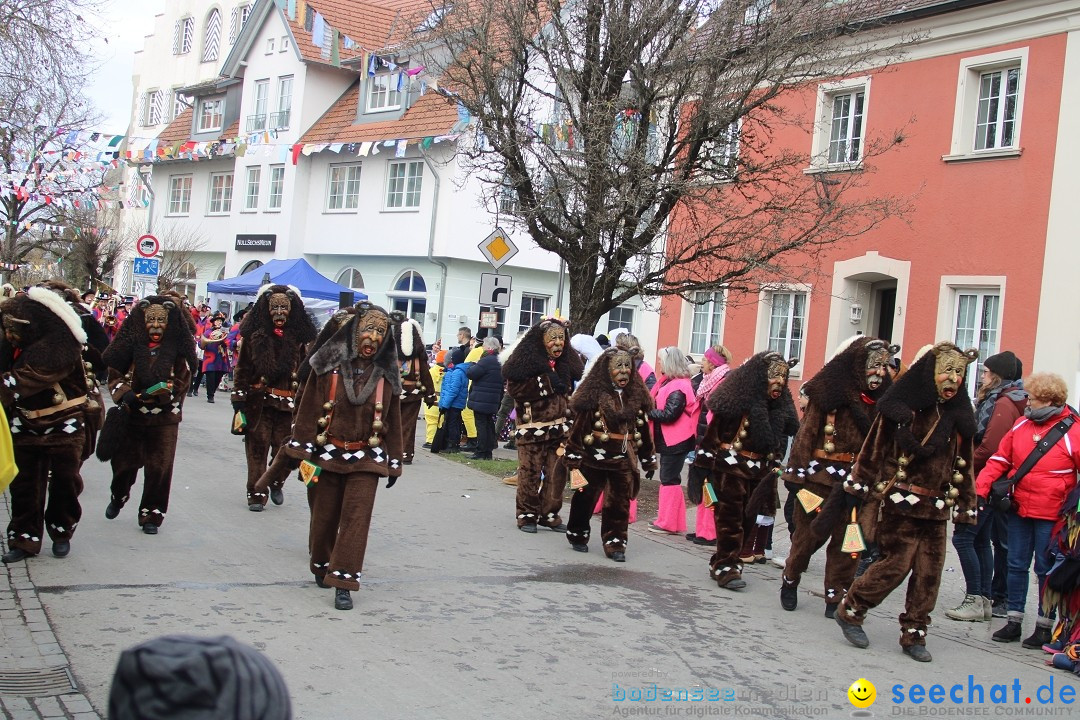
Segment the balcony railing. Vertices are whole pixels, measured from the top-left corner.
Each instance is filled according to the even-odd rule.
[[[291,110],[281,110],[270,114],[270,129],[285,129],[289,127]]]
[[[266,122],[267,118],[266,114],[259,114],[257,115],[249,115],[246,120],[246,132],[250,133],[266,129]]]

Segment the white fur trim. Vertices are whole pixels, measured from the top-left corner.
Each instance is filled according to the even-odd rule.
[[[832,356],[834,358],[850,347],[858,338],[867,337],[864,335],[858,334],[848,338],[839,344],[835,350]]]
[[[80,344],[85,344],[88,339],[78,315],[70,305],[58,295],[52,291],[42,287],[34,286],[27,291],[27,295],[30,299],[43,305],[51,311],[66,324],[74,337]]]
[[[410,318],[401,324],[401,351],[405,358],[412,357],[414,349],[414,329],[422,334],[422,329],[418,322]]]
[[[525,334],[523,334],[516,339],[510,344],[506,346],[504,350],[498,355],[500,365],[505,365],[512,354],[517,348]]]
[[[260,299],[263,294],[269,292],[272,287],[281,283],[271,282],[260,287],[256,295],[256,303]],[[292,285],[286,285],[291,290],[302,300],[302,294],[296,286]]]
[[[912,365],[920,359],[928,352],[932,350],[934,346],[933,344],[927,344],[919,349],[916,353],[912,361]]]

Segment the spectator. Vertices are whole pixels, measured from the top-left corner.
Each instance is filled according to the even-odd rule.
[[[470,459],[492,459],[492,452],[497,444],[494,421],[495,414],[499,411],[503,390],[501,367],[498,357],[502,344],[496,338],[490,336],[484,339],[482,347],[474,349],[469,357],[479,353],[479,357],[471,364],[466,363],[465,373],[471,382],[468,396],[467,405],[474,413],[477,429],[477,447]]]
[[[465,356],[461,346],[452,350],[448,357],[439,398],[439,408],[443,415],[447,433],[445,447],[431,447],[432,452],[456,453],[461,451],[460,442],[462,427],[461,413],[466,406],[468,391],[468,379],[462,366],[464,362]]]
[[[439,349],[435,354],[430,369],[430,373],[435,394],[436,403],[430,407],[426,407],[424,411],[426,427],[425,432],[425,441],[422,447],[426,449],[431,449],[439,421],[440,409],[437,403],[441,389],[444,375],[446,371],[445,366],[447,351]]]
[[[703,438],[712,415],[707,406],[707,400],[713,391],[725,377],[730,369],[731,354],[724,346],[717,344],[705,350],[701,363],[702,378],[695,392],[700,407],[695,435],[695,444],[699,444]],[[694,533],[689,533],[685,536],[695,544],[713,546],[716,541],[716,532],[714,514],[711,506],[704,507],[701,488],[709,473],[703,468],[692,465],[689,471],[690,498],[696,502],[697,508]]]
[[[660,484],[658,518],[648,526],[648,530],[659,533],[678,534],[686,532],[686,506],[681,483],[681,472],[687,453],[694,448],[699,403],[690,383],[689,368],[684,355],[677,347],[666,347],[659,352],[659,370],[664,379],[651,390],[657,406],[647,414],[653,423],[653,434],[656,452],[660,456],[659,467]],[[628,335],[619,335],[619,348]],[[640,348],[635,342],[633,347]]]

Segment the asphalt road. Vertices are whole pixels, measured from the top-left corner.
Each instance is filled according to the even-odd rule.
[[[289,480],[285,505],[254,514],[246,510],[242,442],[228,433],[231,411],[223,396],[212,406],[201,397],[189,399],[181,429],[170,511],[158,536],[145,536],[136,527],[134,499],[113,522],[104,518],[109,478],[108,466],[91,459],[84,467],[83,517],[69,557],[60,561],[46,554],[29,562],[30,577],[85,695],[103,712],[118,652],[143,640],[167,633],[230,634],[264,651],[283,670],[298,718],[415,718],[598,717],[636,713],[693,716],[755,714],[774,717],[849,716],[847,687],[861,676],[877,685],[876,716],[901,714],[890,699],[892,685],[969,683],[1000,684],[1023,683],[1016,710],[1029,710],[1023,699],[1053,677],[1056,691],[1076,677],[1044,667],[1042,653],[990,642],[989,633],[1003,622],[969,624],[950,622],[940,613],[963,595],[958,563],[951,554],[928,643],[935,662],[921,665],[901,654],[897,641],[902,589],[872,614],[867,626],[872,648],[860,651],[846,644],[834,623],[822,616],[822,601],[804,592],[798,612],[784,613],[778,602],[779,569],[758,565],[747,571],[748,588],[736,593],[719,589],[708,579],[708,550],[679,539],[644,533],[645,516],[632,528],[626,564],[613,564],[598,550],[575,554],[561,533],[520,533],[514,526],[514,489],[461,465],[422,452],[395,487],[378,493],[362,586],[351,612],[334,611],[332,590],[318,589],[307,570],[306,533],[308,514],[301,483]],[[629,699],[654,683],[660,688],[701,688],[734,699],[699,702],[636,702]],[[802,584],[808,590],[821,585],[822,563],[818,556]]]

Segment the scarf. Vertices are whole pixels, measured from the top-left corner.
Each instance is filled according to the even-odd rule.
[[[1022,380],[1018,379],[1011,381],[1006,381],[992,389],[978,405],[976,412],[976,430],[975,439],[976,443],[981,442],[993,413],[995,405],[999,397],[1005,392],[1010,399],[1017,400],[1027,397],[1027,393],[1023,389]]]
[[[700,383],[696,394],[699,399],[706,401],[716,387],[724,378],[730,369],[729,365],[726,363],[717,367],[711,372],[703,377]]]
[[[1042,424],[1052,419],[1061,413],[1064,406],[1050,406],[1038,409],[1034,409],[1029,405],[1024,412],[1024,416],[1036,424]]]

